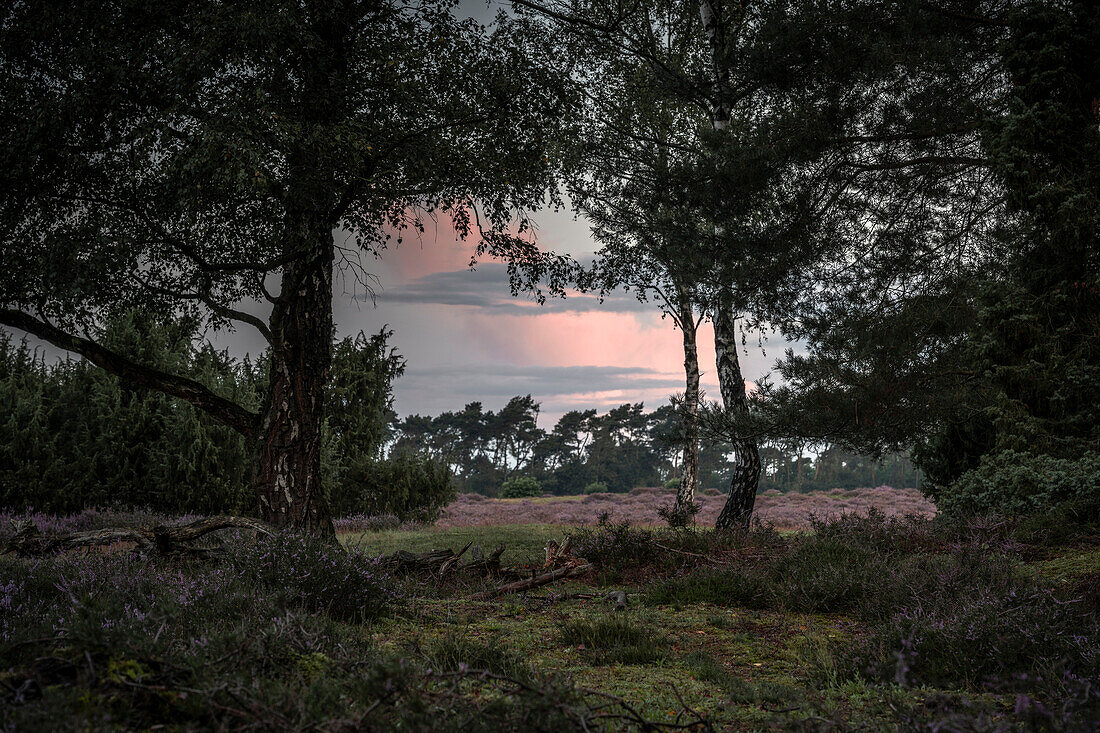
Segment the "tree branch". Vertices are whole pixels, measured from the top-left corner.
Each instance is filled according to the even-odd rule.
[[[210,284],[208,280],[202,291],[191,293],[172,290],[150,283],[135,273],[134,279],[143,287],[151,292],[181,300],[197,300],[203,303],[215,314],[229,320],[235,320],[253,326],[265,339],[269,344],[273,342],[272,332],[261,318],[229,307],[216,301],[211,294]]]
[[[204,385],[192,379],[170,374],[138,363],[87,339],[64,332],[48,322],[40,320],[18,310],[0,308],[0,324],[25,331],[63,349],[79,354],[95,365],[113,374],[126,384],[151,389],[184,400],[247,438],[252,437],[260,417],[236,403],[216,394]]]
[[[878,163],[843,162],[840,166],[864,171],[895,170],[922,165],[956,165],[982,167],[988,167],[990,164],[988,160],[979,157],[963,156],[946,156],[929,155],[916,158]]]

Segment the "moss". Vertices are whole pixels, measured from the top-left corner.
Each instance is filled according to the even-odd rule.
[[[1032,564],[1039,576],[1055,581],[1072,581],[1100,572],[1100,548],[1073,548],[1056,558]]]
[[[295,668],[302,674],[305,679],[311,680],[323,674],[331,663],[331,659],[325,654],[318,652],[310,652],[312,653],[297,654],[292,657]]]

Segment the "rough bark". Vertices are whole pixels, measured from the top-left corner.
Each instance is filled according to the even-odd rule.
[[[693,515],[695,490],[698,478],[700,375],[698,355],[696,323],[690,293],[685,286],[681,285],[677,287],[677,319],[683,335],[684,361],[686,384],[682,413],[684,438],[681,481],[672,515],[675,521],[685,523]]]
[[[263,519],[278,527],[292,527],[323,536],[334,536],[335,532],[321,485],[322,424],[324,420],[325,388],[329,379],[333,326],[331,281],[334,253],[330,226],[316,225],[306,245],[311,255],[284,269],[282,281],[282,293],[272,315],[273,340],[269,373],[269,386],[256,435],[252,485],[259,500]]]
[[[737,527],[747,528],[751,520],[761,469],[758,445],[752,439],[736,439],[732,441],[737,457],[726,502],[716,522],[716,530],[726,530]],[[735,323],[730,299],[724,292],[714,315],[716,362],[719,384],[724,406],[727,412],[747,411],[748,407],[744,380],[738,359]]]

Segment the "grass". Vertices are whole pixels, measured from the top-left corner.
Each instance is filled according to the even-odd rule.
[[[541,557],[548,539],[562,540],[569,528],[556,525],[519,525],[458,527],[445,529],[430,527],[412,530],[385,530],[374,532],[342,534],[341,539],[346,546],[358,548],[370,555],[388,554],[401,549],[413,552],[421,552],[448,547],[457,550],[470,542],[481,546],[486,553],[500,545],[507,547],[502,559],[505,564],[527,562]]]
[[[1100,553],[1087,542],[1054,549],[1036,563],[1011,543],[971,542],[932,524],[908,524],[876,517],[793,537],[761,532],[741,538],[605,527],[577,540],[587,559],[617,570],[492,601],[470,601],[468,585],[386,580],[366,558],[400,549],[507,545],[506,563],[540,559],[546,539],[561,539],[569,528],[544,525],[384,531],[342,538],[362,552],[342,566],[287,546],[281,566],[260,551],[241,552],[230,566],[134,563],[109,557],[0,561],[0,675],[0,726],[5,729],[199,727],[527,730],[574,730],[577,711],[596,703],[586,689],[621,698],[646,719],[672,723],[688,706],[721,730],[800,729],[811,718],[823,729],[974,728],[979,718],[997,726],[1066,730],[1100,710],[1100,702],[1065,673],[1089,680],[1097,652],[1096,625],[1062,600],[1044,595],[1048,577],[1070,584],[1095,572]],[[330,603],[346,577],[353,577],[365,599],[391,587],[386,604]],[[610,589],[628,592],[629,609],[613,612],[604,597]],[[990,652],[1006,643],[1021,653]],[[34,596],[41,607],[19,606]]]

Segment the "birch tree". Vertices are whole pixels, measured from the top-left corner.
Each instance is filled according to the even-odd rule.
[[[817,63],[804,55],[784,58],[793,49],[760,32],[772,26],[761,19],[790,8],[779,2],[720,3],[713,0],[655,0],[628,6],[607,2],[513,0],[515,6],[532,10],[568,29],[580,57],[594,69],[595,95],[617,95],[617,104],[634,110],[635,118],[622,120],[607,103],[598,115],[600,129],[632,151],[628,154],[610,154],[609,167],[619,166],[629,182],[639,153],[670,162],[662,187],[641,195],[622,190],[653,212],[631,211],[618,225],[665,233],[665,265],[681,282],[690,283],[698,312],[714,323],[717,374],[725,415],[748,411],[745,379],[738,359],[739,336],[758,328],[790,297],[791,284],[832,240],[813,240],[820,210],[829,204],[829,189],[819,178],[818,156],[847,100],[832,97],[832,86],[813,86],[818,77],[797,75],[797,67]],[[724,529],[749,524],[761,468],[754,436],[725,429],[724,438],[734,445],[737,465],[718,526]],[[655,209],[667,198],[676,214],[660,221]],[[617,78],[625,70],[625,78],[644,79],[620,94]],[[688,488],[677,498],[680,509],[691,496]],[[658,135],[651,125],[663,124]]]
[[[704,264],[691,256],[700,246],[701,225],[695,212],[686,205],[699,149],[699,129],[706,121],[704,109],[687,105],[669,94],[666,82],[651,65],[611,47],[585,49],[591,83],[587,85],[585,142],[579,164],[584,174],[571,185],[572,200],[591,222],[594,237],[601,245],[587,285],[606,293],[620,286],[634,291],[642,301],[652,300],[681,333],[684,358],[685,389],[678,406],[681,420],[682,475],[670,521],[682,525],[691,519],[698,476],[701,390],[697,334],[704,313],[700,307],[699,268]],[[677,17],[656,7],[635,21],[648,29],[649,53],[673,69],[697,63],[697,46]]]
[[[453,16],[448,2],[390,0],[220,3],[172,0],[153,6],[92,0],[16,4],[7,10],[0,32],[0,241],[0,324],[33,334],[102,367],[130,386],[156,390],[186,401],[245,436],[253,448],[252,485],[264,520],[332,536],[333,529],[320,485],[321,438],[333,332],[333,270],[338,267],[363,275],[358,259],[409,232],[422,232],[427,211],[449,217],[461,236],[481,235],[476,251],[509,258],[520,281],[545,275],[546,260],[530,242],[504,233],[518,213],[542,205],[558,159],[551,147],[567,101],[562,90],[569,73],[550,69],[551,54],[523,22],[500,17],[492,29]],[[124,357],[100,343],[104,322],[123,308],[200,317],[207,325],[255,329],[270,346],[269,387],[257,412],[198,382]]]

